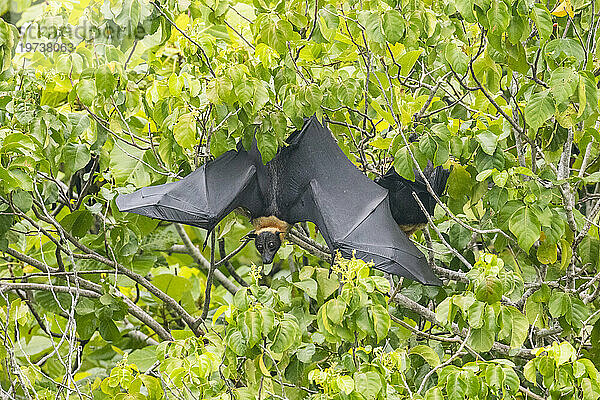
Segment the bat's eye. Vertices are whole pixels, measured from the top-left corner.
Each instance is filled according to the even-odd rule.
[[[259,252],[263,250],[263,246],[261,245],[257,245],[256,247]]]
[[[276,245],[274,242],[269,242],[268,246],[271,250],[275,249]]]

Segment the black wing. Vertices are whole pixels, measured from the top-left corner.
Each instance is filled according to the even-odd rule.
[[[394,222],[390,210],[387,191],[370,180],[353,165],[341,150],[328,129],[323,127],[313,116],[305,125],[302,130],[292,134],[288,140],[289,146],[281,150],[278,162],[283,162],[282,175],[279,179],[285,185],[280,192],[281,196],[279,203],[287,214],[283,216],[290,223],[309,220],[317,225],[330,249],[338,249],[346,257],[351,257],[355,249],[357,258],[374,262],[375,268],[427,284],[441,284],[429,266],[423,253],[419,251]]]
[[[237,207],[243,207],[249,210],[252,215],[260,214],[263,207],[263,203],[257,182],[256,167],[246,151],[241,148],[236,151],[228,151],[216,159],[205,164],[181,180],[177,182],[142,188],[130,194],[119,195],[116,200],[119,210],[135,213],[150,217],[173,222],[178,222],[211,230],[216,226],[218,222]]]
[[[432,215],[435,208],[436,202],[428,191],[425,183],[420,174],[415,170],[415,181],[408,180],[400,176],[393,167],[383,176],[375,182],[389,191],[391,209],[394,220],[400,225],[417,225],[427,223],[427,219],[411,193],[415,192],[421,201],[428,213]],[[423,172],[438,197],[444,192],[449,174],[449,171],[440,166],[434,168],[430,161]]]

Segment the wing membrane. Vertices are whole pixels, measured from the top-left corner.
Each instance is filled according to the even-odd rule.
[[[328,129],[324,128],[316,119],[312,117],[301,131],[291,136],[289,140],[290,144],[282,153],[288,167],[286,172],[290,177],[284,177],[283,182],[291,182],[303,192],[296,200],[289,198],[282,202],[289,208],[289,222],[308,220],[317,225],[330,249],[338,249],[348,258],[356,249],[356,256],[366,261],[373,261],[376,268],[389,273],[403,276],[427,284],[441,284],[429,266],[425,257],[399,228],[392,217],[387,191],[369,179],[352,164],[338,146]],[[285,193],[294,193],[294,187]]]
[[[217,225],[220,220],[237,207],[244,207],[252,213],[258,213],[262,207],[262,201],[258,188],[256,174],[256,167],[243,149],[236,151],[229,151],[215,160],[204,165],[179,181],[140,189],[132,193],[118,196],[116,202],[120,211],[125,211],[173,222],[178,222],[211,230]]]

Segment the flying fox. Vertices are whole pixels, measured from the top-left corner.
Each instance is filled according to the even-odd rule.
[[[274,158],[264,164],[255,139],[247,151],[240,142],[236,148],[203,165],[180,181],[140,189],[132,193],[117,196],[116,202],[118,209],[164,220],[191,225],[212,231],[223,218],[235,209],[243,208],[249,215],[255,231],[251,235],[264,264],[270,263],[293,224],[308,221],[316,225],[331,252],[339,251],[344,257],[355,257],[373,263],[374,268],[426,284],[437,285],[442,284],[428,264],[425,257],[399,228],[393,219],[387,190],[376,184],[355,167],[338,146],[330,131],[319,122],[315,116],[305,122],[303,128],[292,133],[286,140],[287,146],[279,148]]]
[[[411,193],[415,192],[421,202],[429,215],[433,215],[436,202],[432,195],[428,192],[426,184],[421,175],[415,169],[415,181],[411,181],[400,176],[392,166],[385,175],[375,180],[375,182],[389,191],[390,205],[393,218],[404,233],[409,236],[419,230],[426,226],[428,221],[426,216]],[[442,195],[446,186],[450,171],[440,166],[434,167],[432,163],[428,162],[423,174],[438,197]]]

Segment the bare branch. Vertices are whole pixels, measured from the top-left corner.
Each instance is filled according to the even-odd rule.
[[[195,245],[194,245],[181,224],[176,223],[175,227],[178,233],[182,239],[187,250],[188,254],[192,256],[196,262],[198,266],[206,272],[210,271],[210,264],[208,260],[207,261]],[[220,271],[215,269],[214,274],[215,279],[225,287],[230,293],[234,294],[240,289]]]

